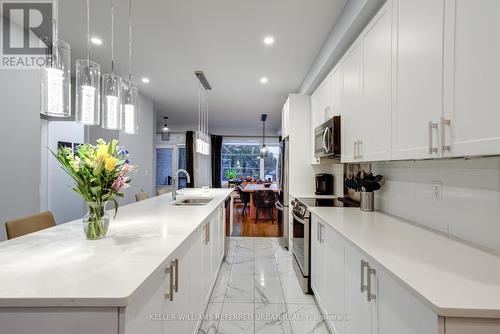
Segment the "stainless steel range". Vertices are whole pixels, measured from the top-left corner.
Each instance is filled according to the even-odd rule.
[[[293,225],[291,250],[294,256],[294,268],[304,293],[311,293],[310,284],[310,270],[311,240],[310,236],[311,224],[311,215],[308,208],[321,206],[326,207],[341,207],[352,206],[341,199],[326,199],[304,198],[298,198],[291,201],[292,209]]]

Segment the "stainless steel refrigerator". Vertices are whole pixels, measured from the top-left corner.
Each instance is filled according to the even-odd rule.
[[[289,142],[288,138],[284,138],[280,143],[279,177],[278,182],[280,188],[279,199],[275,206],[278,208],[278,223],[280,231],[281,240],[281,244],[284,248],[288,249],[289,245]]]

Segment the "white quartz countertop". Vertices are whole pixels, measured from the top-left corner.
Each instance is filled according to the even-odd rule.
[[[107,235],[104,239],[93,241],[86,240],[83,230],[81,219],[7,241],[0,242],[0,307],[30,307],[73,306],[117,307],[127,306],[135,293],[164,262],[231,193],[233,189],[211,189],[208,193],[195,189],[183,189],[183,195],[178,195],[177,200],[188,197],[211,197],[215,199],[203,206],[173,206],[171,193],[121,207],[115,220],[111,222]]]
[[[500,257],[488,253],[433,232],[405,222],[394,217],[377,212],[363,212],[357,208],[336,208],[314,207],[309,210],[331,226],[348,240],[376,261],[439,315],[454,317],[471,317],[500,318]]]
[[[290,193],[290,196],[297,199],[298,198],[318,199],[335,199],[338,197],[335,195],[318,195],[314,193]]]

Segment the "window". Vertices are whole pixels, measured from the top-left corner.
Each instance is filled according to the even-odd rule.
[[[269,147],[269,156],[265,159],[260,159],[260,152],[261,144],[260,140],[254,139],[241,139],[233,140],[225,138],[222,146],[221,158],[222,162],[221,171],[221,177],[223,182],[228,181],[232,173],[237,177],[242,178],[249,176],[256,178],[270,178],[274,183],[276,180],[277,166],[279,158],[279,154],[280,150],[277,142],[265,144]]]
[[[186,169],[186,150],[184,145],[163,145],[163,147],[156,147],[156,186],[170,186],[172,183],[172,178],[175,172],[179,169]],[[187,178],[184,174],[180,174],[178,182],[179,189],[185,188],[187,185]]]

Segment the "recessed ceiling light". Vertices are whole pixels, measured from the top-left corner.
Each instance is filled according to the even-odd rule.
[[[266,36],[263,41],[265,41],[263,42],[267,45],[271,45],[274,44],[274,37],[270,36]]]
[[[145,77],[141,79],[143,83],[150,83],[150,82],[149,78]]]
[[[102,45],[102,41],[101,39],[96,37],[92,37],[91,40],[91,42],[95,45]]]
[[[261,77],[263,78],[260,78],[260,83],[262,84],[266,84],[268,81],[269,80],[265,77]]]

